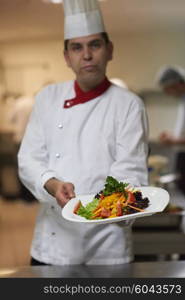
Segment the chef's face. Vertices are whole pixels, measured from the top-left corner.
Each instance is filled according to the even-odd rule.
[[[71,39],[68,41],[67,50],[64,51],[64,55],[68,66],[73,70],[76,75],[77,81],[83,85],[91,86],[95,86],[99,84],[103,80],[105,76],[107,64],[112,58],[113,46],[111,42],[106,42],[101,34],[96,34],[84,37]]]
[[[168,86],[164,87],[164,92],[169,95],[171,96],[180,97],[184,95],[185,93],[185,83],[183,82],[177,82],[179,83],[175,83]]]

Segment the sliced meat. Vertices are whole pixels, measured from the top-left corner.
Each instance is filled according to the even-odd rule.
[[[105,208],[102,208],[101,213],[101,217],[103,218],[107,218],[111,215],[111,211]]]
[[[117,215],[118,216],[122,216],[123,215],[121,202],[119,201],[118,201],[116,206],[117,210],[116,216]]]

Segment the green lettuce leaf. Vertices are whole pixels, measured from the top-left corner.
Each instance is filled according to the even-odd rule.
[[[93,212],[98,205],[99,201],[100,200],[96,198],[95,197],[92,201],[85,206],[82,205],[82,202],[78,210],[77,214],[81,216],[86,218],[87,219],[91,219],[93,214]]]

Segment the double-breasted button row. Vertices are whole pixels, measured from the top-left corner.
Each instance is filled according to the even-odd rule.
[[[55,154],[56,158],[60,158],[61,157],[60,153],[57,153]],[[63,128],[63,126],[60,122],[60,124],[58,124],[58,128],[61,129]]]

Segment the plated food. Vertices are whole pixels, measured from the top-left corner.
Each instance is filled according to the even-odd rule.
[[[88,220],[97,220],[114,218],[121,217],[126,215],[133,214],[140,212],[144,212],[145,210],[150,204],[148,197],[143,197],[141,190],[132,188],[130,188],[128,183],[118,182],[114,177],[108,176],[103,190],[96,195],[94,197],[91,202],[84,206],[80,200],[77,203],[74,208],[73,213],[80,216],[85,218]]]
[[[152,186],[144,187],[131,188],[128,183],[118,182],[115,178],[108,176],[105,183],[104,189],[95,195],[91,194],[78,195],[67,203],[62,210],[62,217],[71,222],[91,224],[102,224],[119,222],[129,220],[134,220],[137,218],[145,217],[157,213],[164,211],[169,202],[169,193],[164,189]]]

